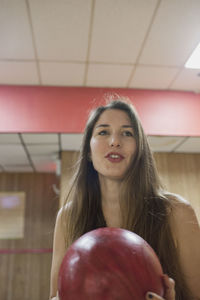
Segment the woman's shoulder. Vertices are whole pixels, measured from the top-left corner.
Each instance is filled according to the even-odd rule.
[[[196,214],[190,202],[180,195],[178,194],[170,193],[166,193],[166,196],[170,202],[171,212],[169,216],[171,225],[173,229],[173,231],[184,231],[185,229],[189,224],[192,225],[192,224],[198,227],[199,226]]]
[[[180,195],[178,194],[166,192],[165,196],[170,204],[170,209],[169,218],[173,231],[179,230],[184,230],[185,226],[187,226],[192,223],[198,225],[198,220],[195,212],[190,202]]]
[[[59,209],[57,215],[58,218],[62,217],[64,214],[68,212],[71,206],[71,200],[70,202],[64,203]]]
[[[70,201],[69,203],[67,203],[61,206],[58,211],[57,213],[56,222],[56,227],[59,227],[61,229],[63,227],[64,227],[67,214],[68,214],[70,206],[71,206],[71,205]]]
[[[167,198],[169,205],[170,203],[171,212],[174,213],[180,213],[178,212],[184,213],[184,212],[186,213],[191,210],[193,209],[189,201],[184,198],[184,197],[180,195],[175,193],[165,192],[165,197]]]

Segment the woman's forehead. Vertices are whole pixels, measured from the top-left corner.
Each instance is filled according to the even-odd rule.
[[[123,125],[132,123],[127,113],[121,110],[117,109],[109,109],[105,111],[100,115],[100,116],[96,124],[97,125],[101,123],[109,124],[113,122],[124,123]]]

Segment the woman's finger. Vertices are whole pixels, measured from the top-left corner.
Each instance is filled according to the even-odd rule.
[[[163,276],[163,280],[165,288],[165,299],[168,300],[175,300],[175,283],[173,279],[168,277],[166,274],[164,275]]]
[[[146,295],[145,299],[147,300],[151,300],[149,299],[154,300],[166,300],[156,294],[151,292],[148,292]]]

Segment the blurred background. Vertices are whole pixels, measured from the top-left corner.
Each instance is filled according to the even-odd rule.
[[[32,0],[0,0],[0,263],[0,300],[39,300],[48,299],[53,232],[57,211],[66,194],[73,165],[76,161],[81,142],[83,131],[89,110],[101,102],[105,95],[116,94],[129,97],[137,109],[154,154],[161,177],[166,187],[172,192],[179,193],[191,202],[200,221],[200,53],[196,65],[188,66],[187,62],[200,42],[200,0]]]

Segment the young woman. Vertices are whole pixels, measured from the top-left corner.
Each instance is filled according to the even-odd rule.
[[[85,131],[77,169],[70,193],[64,206],[58,214],[55,230],[51,278],[51,287],[50,298],[55,297],[57,292],[57,282],[59,268],[67,248],[79,237],[87,232],[100,227],[120,227],[135,232],[147,241],[158,255],[164,271],[168,276],[164,276],[165,288],[165,300],[195,300],[200,299],[200,232],[198,222],[194,212],[189,203],[177,195],[170,194],[163,189],[159,179],[149,145],[138,117],[132,105],[116,99],[105,106],[98,107],[90,116]],[[163,299],[152,293],[146,295],[146,299]]]

